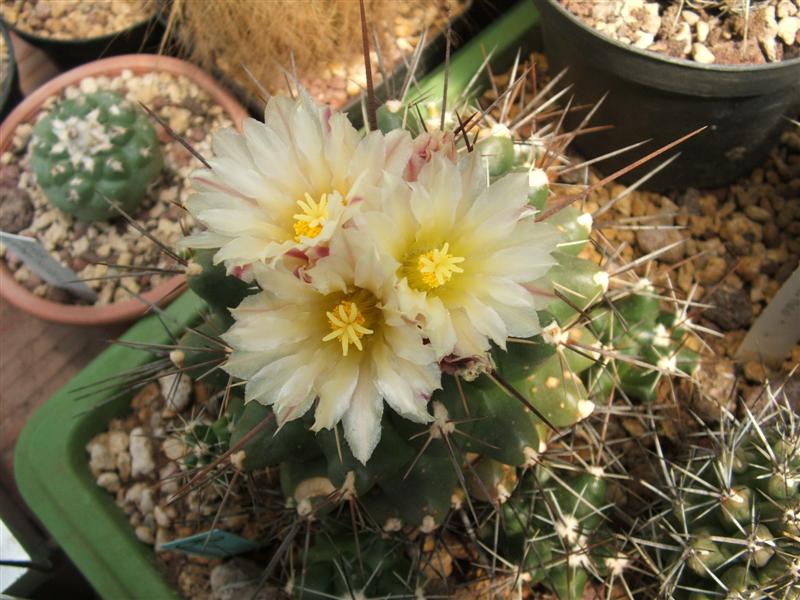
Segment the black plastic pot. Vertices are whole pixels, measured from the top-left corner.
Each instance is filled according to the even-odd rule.
[[[21,38],[45,52],[55,63],[65,70],[94,60],[122,54],[147,53],[157,53],[164,29],[154,15],[120,32],[95,37],[78,39],[60,39],[36,35],[19,28],[8,22],[5,25]]]
[[[655,191],[679,187],[713,187],[731,183],[764,160],[786,124],[785,117],[800,111],[800,58],[762,65],[705,65],[631,47],[606,37],[580,21],[556,0],[533,0],[541,15],[545,48],[553,73],[568,67],[566,78],[574,87],[576,101],[593,103],[608,92],[608,96],[592,123],[614,125],[612,130],[577,137],[573,145],[589,159],[643,140],[652,139],[644,150],[652,151],[702,126],[709,128],[681,145],[679,158],[648,181],[644,186]],[[628,152],[598,164],[601,170],[608,174],[636,159]],[[648,167],[642,167],[622,180],[629,182],[641,176]],[[580,116],[574,116],[572,126],[580,122]]]
[[[1,21],[0,24],[0,33],[3,37],[7,46],[9,54],[9,72],[5,74],[0,89],[0,122],[17,105],[22,98],[22,94],[20,86],[18,69],[17,69],[14,50],[10,36],[7,29]]]

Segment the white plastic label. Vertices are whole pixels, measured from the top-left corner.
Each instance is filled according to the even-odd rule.
[[[759,316],[741,343],[736,353],[736,359],[745,360],[763,358],[766,362],[775,364],[783,362],[789,355],[793,347],[800,339],[800,266],[793,273]]]
[[[0,231],[0,241],[29,268],[46,282],[55,286],[69,291],[78,297],[92,302],[96,301],[97,295],[83,282],[79,281],[76,273],[69,269],[53,258],[45,248],[36,240],[32,238]]]

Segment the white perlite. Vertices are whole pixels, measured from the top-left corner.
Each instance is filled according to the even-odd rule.
[[[151,440],[146,434],[142,427],[137,427],[132,430],[130,436],[131,473],[133,477],[152,475],[155,469],[155,464],[153,460],[153,452]]]

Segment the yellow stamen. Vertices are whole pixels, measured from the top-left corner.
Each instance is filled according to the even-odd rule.
[[[347,356],[351,343],[360,351],[364,349],[361,340],[364,335],[372,334],[373,330],[369,329],[363,325],[366,320],[356,303],[346,300],[341,302],[331,311],[326,313],[332,332],[323,337],[323,341],[327,342],[338,338],[341,343],[343,356]]]
[[[462,273],[463,269],[457,266],[460,263],[464,262],[465,258],[458,256],[449,253],[449,243],[444,243],[441,249],[434,249],[422,254],[417,257],[417,269],[420,274],[422,282],[430,289],[439,287],[450,281],[454,273]]]
[[[304,200],[298,200],[297,203],[303,213],[293,214],[294,223],[295,241],[300,241],[301,237],[315,238],[319,235],[329,215],[327,193],[320,196],[319,202],[315,202],[309,193],[305,193]]]

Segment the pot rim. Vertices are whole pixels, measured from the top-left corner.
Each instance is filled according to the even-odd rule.
[[[17,73],[16,58],[12,41],[10,36],[9,29],[4,22],[0,20],[0,34],[5,40],[8,49],[9,57],[9,71],[6,76],[3,87],[0,90],[0,109],[9,100]]]
[[[104,42],[110,42],[115,38],[119,36],[125,35],[142,26],[150,22],[156,22],[156,12],[150,16],[143,19],[123,29],[113,32],[90,37],[74,38],[57,38],[44,36],[29,32],[6,20],[7,19],[0,18],[7,28],[26,40],[34,44],[39,46],[48,44],[70,46],[85,44],[90,44]]]
[[[564,7],[559,0],[537,0],[544,2],[552,7],[564,17],[583,30],[596,38],[612,45],[622,50],[630,52],[643,58],[668,64],[672,66],[707,72],[715,72],[733,74],[780,70],[779,69],[800,66],[800,57],[763,64],[704,64],[691,60],[673,57],[657,52],[638,48],[614,39],[594,29]]]
[[[19,104],[0,125],[0,155],[9,148],[13,140],[13,133],[20,124],[32,121],[46,99],[88,76],[115,75],[126,69],[139,73],[162,71],[185,76],[209,94],[215,103],[219,104],[232,120],[237,130],[241,130],[242,121],[248,117],[247,111],[207,73],[198,67],[180,59],[152,54],[128,54],[97,60],[77,67],[60,75],[39,87]],[[149,310],[150,304],[165,305],[185,289],[185,278],[182,274],[171,278],[141,296],[141,300],[136,298],[99,306],[73,305],[54,302],[37,296],[16,281],[4,262],[0,260],[0,296],[15,306],[40,318],[54,322],[76,325],[103,325],[134,320]]]

